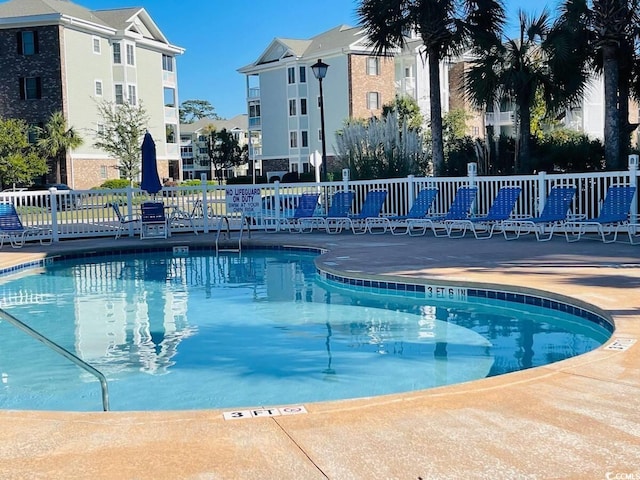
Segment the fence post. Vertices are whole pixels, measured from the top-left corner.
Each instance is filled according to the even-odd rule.
[[[279,228],[281,215],[280,209],[281,207],[280,196],[280,181],[276,180],[274,183],[274,205],[271,206],[275,210],[276,220],[275,218],[276,232]],[[265,230],[267,228],[265,224]]]
[[[537,179],[538,187],[537,212],[533,212],[536,214],[540,214],[544,209],[546,201],[547,194],[546,181],[546,171],[542,171],[538,173],[538,181]]]
[[[128,218],[134,218],[133,203],[133,188],[130,183],[127,187],[126,195],[127,197],[127,212]],[[134,227],[134,222],[128,222],[128,236],[135,236]]]
[[[638,154],[631,154],[628,158],[628,165],[630,181],[630,185],[636,187],[636,199],[638,198],[637,187],[637,178],[639,163],[640,158]],[[632,221],[633,221],[637,218],[638,210],[637,206],[638,204],[637,200],[632,203],[630,212]]]
[[[415,185],[415,179],[414,175],[410,174],[407,178],[407,189],[406,193],[407,199],[406,197],[407,213],[412,208],[414,201],[415,193],[414,195]]]
[[[201,198],[203,217],[203,233],[209,233],[208,210],[207,185],[207,175],[204,173],[202,173],[200,178],[201,182],[201,188],[202,200]]]
[[[49,205],[51,210],[52,226],[52,242],[59,242],[58,219],[58,214],[57,201],[58,199],[56,194],[57,190],[54,186],[49,189]]]

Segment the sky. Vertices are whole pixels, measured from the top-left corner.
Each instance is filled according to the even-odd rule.
[[[252,63],[263,53],[275,37],[307,39],[342,24],[357,26],[356,8],[360,4],[360,0],[184,0],[180,2],[173,0],[71,0],[91,10],[133,7],[143,7],[148,13],[171,44],[184,48],[186,52],[177,58],[178,89],[179,101],[194,100],[208,100],[220,117],[228,119],[246,112],[246,78],[236,70]],[[557,5],[557,0],[506,0],[510,27],[516,24],[518,8],[529,14],[539,14],[544,7],[554,10]]]

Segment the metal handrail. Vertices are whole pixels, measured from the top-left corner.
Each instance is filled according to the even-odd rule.
[[[0,308],[0,317],[6,320],[13,325],[47,346],[56,352],[65,357],[78,366],[96,377],[99,381],[101,386],[102,396],[103,411],[109,411],[108,388],[106,378],[102,373],[75,355],[30,327],[12,315]]]
[[[230,225],[229,220],[227,216],[223,216],[219,218],[218,226],[215,241],[216,250],[216,254],[219,250],[219,240],[223,225],[223,222],[226,223],[227,229],[227,239],[230,239],[231,234],[230,231]]]

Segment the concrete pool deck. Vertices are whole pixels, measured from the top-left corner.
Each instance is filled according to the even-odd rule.
[[[220,410],[203,411],[78,413],[27,411],[0,411],[0,478],[87,479],[455,479],[640,479],[640,341],[623,352],[604,348],[551,365],[467,383],[404,394],[344,401],[305,404],[308,414],[225,421]],[[507,285],[570,297],[597,307],[616,320],[613,339],[640,339],[640,248],[624,244],[607,244],[586,240],[568,245],[561,236],[541,244],[530,238],[509,242],[500,237],[489,240],[373,235],[280,234],[253,234],[250,243],[319,246],[329,250],[319,261],[331,270],[366,276],[413,277],[435,282],[473,282],[487,285]],[[165,240],[114,239],[63,241],[53,246],[29,245],[20,250],[1,249],[0,268],[58,252],[150,246]],[[166,241],[175,245],[212,244],[214,235],[177,235]]]

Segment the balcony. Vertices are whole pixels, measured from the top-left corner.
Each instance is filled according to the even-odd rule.
[[[513,125],[515,117],[513,111],[507,112],[485,112],[485,123],[488,125]]]
[[[249,120],[248,127],[249,125],[249,129],[259,129],[261,126],[261,117],[251,117],[247,120]]]
[[[258,87],[253,87],[248,89],[248,99],[259,99],[260,97],[260,88]]]

